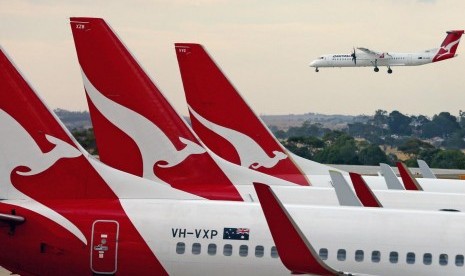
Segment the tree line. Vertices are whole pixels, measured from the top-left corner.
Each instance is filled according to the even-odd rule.
[[[393,165],[398,159],[397,155],[388,149],[394,149],[404,154],[407,158],[404,162],[411,167],[417,167],[416,159],[423,159],[432,167],[436,168],[465,169],[465,154],[460,150],[465,149],[465,112],[459,111],[459,117],[452,116],[449,112],[442,112],[430,118],[424,115],[414,116],[405,115],[396,110],[389,113],[384,110],[377,110],[373,116],[364,122],[348,123],[346,128],[339,130],[332,130],[317,123],[305,122],[299,127],[292,127],[287,130],[279,130],[274,127],[269,127],[286,148],[298,155],[321,163],[332,164],[377,165],[382,162]]]
[[[465,154],[460,150],[465,149],[465,112],[460,111],[458,118],[447,112],[442,112],[430,118],[424,115],[414,116],[405,115],[398,111],[388,112],[384,110],[376,110],[374,116],[367,116],[366,120],[360,122],[348,123],[346,128],[339,130],[331,130],[318,123],[312,123],[306,120],[300,127],[291,127],[286,130],[280,130],[270,125],[271,130],[287,149],[302,157],[322,163],[329,164],[378,165],[380,163],[387,163],[393,165],[398,161],[398,156],[388,150],[393,148],[405,154],[408,158],[404,162],[410,167],[417,167],[416,159],[423,159],[432,167],[436,168],[465,169]],[[98,154],[95,139],[88,112],[71,112],[64,110],[55,110],[76,139],[84,148],[92,154]]]

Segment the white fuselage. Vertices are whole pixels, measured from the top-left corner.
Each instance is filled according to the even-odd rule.
[[[338,271],[379,275],[463,275],[465,271],[461,257],[465,252],[463,245],[465,241],[465,215],[459,213],[388,210],[369,208],[312,206],[306,205],[285,205],[300,228],[318,252],[325,247],[329,253],[325,262]],[[285,275],[289,273],[276,256],[272,257],[272,249],[274,244],[260,206],[254,203],[185,201],[159,200],[120,200],[129,217],[167,271],[171,275]],[[249,232],[249,240],[232,240],[223,238],[225,228],[246,228]],[[432,254],[432,264],[423,264],[424,253]],[[398,259],[396,263],[390,262],[389,256],[390,252],[398,252]],[[362,261],[355,259],[355,250],[363,250],[364,257]],[[410,251],[415,254],[414,264],[407,263],[407,255]],[[346,257],[337,259],[339,249],[346,250]],[[373,251],[380,251],[380,260],[372,259]],[[447,254],[447,265],[440,265],[440,257],[443,264],[445,256],[439,254]]]
[[[375,55],[362,52],[356,53],[356,57],[355,61],[351,54],[333,54],[323,55],[310,63],[311,67],[319,68],[328,67],[370,67],[389,66],[387,67],[396,66],[416,66],[431,63],[438,49],[428,50],[423,52],[409,53],[383,53],[379,55]]]

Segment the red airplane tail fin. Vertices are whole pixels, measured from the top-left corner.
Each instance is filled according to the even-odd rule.
[[[224,159],[236,164],[249,168],[301,185],[309,185],[309,181],[289,155],[287,151],[276,139],[243,99],[235,88],[201,45],[188,43],[176,43],[175,47],[191,119],[193,128],[207,147]]]
[[[144,178],[166,183],[174,187],[209,199],[226,200],[243,200],[231,182],[200,143],[189,127],[176,112],[129,51],[103,19],[97,18],[71,18],[70,22],[78,57],[82,72],[86,94],[100,157],[103,162],[113,167]]]
[[[403,182],[406,190],[410,190],[421,191],[423,190],[419,183],[417,181],[406,166],[406,165],[401,162],[397,162],[396,164]]]
[[[354,188],[357,195],[360,200],[365,207],[383,207],[382,205],[376,197],[373,192],[368,186],[360,174],[350,172],[349,174]]]
[[[46,106],[13,64],[0,47],[0,151],[2,155],[0,159],[0,200],[3,210],[10,206],[18,206],[18,215],[11,209],[12,216],[6,218],[4,211],[0,220],[7,221],[10,225],[21,222],[23,213],[27,220],[24,225],[27,230],[11,241],[17,246],[40,240],[46,245],[50,243],[59,246],[67,254],[73,252],[72,261],[86,267],[89,274],[89,255],[78,253],[92,251],[91,230],[95,219],[113,218],[118,220],[122,240],[131,240],[133,247],[129,250],[119,250],[118,255],[118,273],[128,274],[128,268],[135,274],[142,274],[134,271],[134,267],[141,267],[158,275],[168,275],[128,217],[116,194],[120,192],[121,197],[130,198],[132,194],[142,186],[147,187],[147,183],[138,182],[139,178],[111,169],[90,157],[86,151],[78,144],[51,110]],[[43,260],[44,267],[59,260],[49,257]],[[146,189],[138,194],[146,199],[151,190]],[[71,235],[59,231],[58,225],[67,230]],[[26,254],[32,251],[26,248],[20,252]],[[38,222],[43,223],[43,227],[36,227]],[[47,274],[42,273],[41,266],[36,274]],[[27,238],[37,234],[39,238],[35,237]],[[26,212],[25,208],[35,213]],[[5,250],[10,250],[7,243]],[[71,258],[63,258],[65,262]]]
[[[0,181],[3,185],[10,186],[0,188],[0,198],[16,199],[25,198],[25,194],[36,199],[97,198],[109,198],[115,196],[93,168],[85,157],[86,153],[70,134],[56,116],[45,105],[7,56],[1,48],[0,58],[0,119],[2,126],[0,130],[0,151],[3,157],[1,162],[0,177],[5,178]],[[92,182],[92,189],[86,189],[88,182]],[[68,185],[61,185],[64,181]]]
[[[456,56],[456,51],[458,47],[460,40],[461,37],[464,32],[464,30],[454,30],[452,31],[448,31],[446,37],[442,43],[438,51],[433,59],[433,62],[435,62],[443,60],[452,58]]]

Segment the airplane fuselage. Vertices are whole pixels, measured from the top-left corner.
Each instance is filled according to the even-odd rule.
[[[437,50],[428,50],[428,51],[412,53],[383,53],[376,56],[364,53],[357,53],[355,61],[351,54],[333,54],[323,55],[311,62],[310,66],[315,68],[332,67],[372,67],[376,68],[380,66],[385,66],[389,67],[396,66],[415,66],[427,64],[432,62]]]
[[[8,227],[0,228],[0,242],[3,248],[0,254],[0,264],[16,272],[44,274],[56,273],[71,275],[92,275],[92,270],[104,273],[133,274],[208,275],[285,275],[289,273],[277,255],[272,238],[260,207],[257,203],[186,200],[119,199],[124,212],[113,212],[109,209],[96,208],[93,212],[79,211],[78,207],[83,204],[112,205],[104,200],[91,202],[73,201],[63,201],[63,207],[58,212],[66,214],[74,221],[87,226],[83,231],[88,244],[83,243],[46,218],[15,206],[17,215],[26,215],[27,221],[12,232]],[[377,275],[464,275],[463,259],[465,238],[465,215],[458,213],[412,211],[297,205],[286,205],[288,210],[318,252],[327,249],[328,257],[324,261],[337,270]],[[0,212],[8,212],[13,207],[6,202],[0,203]],[[397,252],[397,260],[390,258],[391,252]],[[160,262],[160,268],[150,264],[155,263],[155,258]],[[137,234],[132,232],[129,222],[137,229]],[[151,254],[146,253],[144,247],[150,248]]]

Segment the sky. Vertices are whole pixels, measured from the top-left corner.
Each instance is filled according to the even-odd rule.
[[[465,41],[458,47],[458,58],[417,67],[395,67],[389,76],[383,66],[377,74],[370,68],[322,68],[318,74],[307,65],[320,55],[336,53],[349,54],[354,47],[365,47],[382,52],[412,52],[439,47],[448,30],[465,28],[465,1],[459,0],[294,0],[290,1],[270,0],[141,0],[125,1],[119,0],[81,1],[22,0],[12,1],[0,0],[0,43],[36,90],[51,108],[62,108],[70,110],[87,110],[80,71],[69,25],[69,16],[103,17],[118,35],[179,113],[188,115],[178,66],[174,49],[174,42],[193,42],[203,44],[217,63],[257,114],[299,114],[311,112],[327,114],[372,115],[378,109],[390,111],[397,110],[405,114],[414,115],[422,114],[430,116],[446,110],[457,117],[459,110],[465,110]]]

